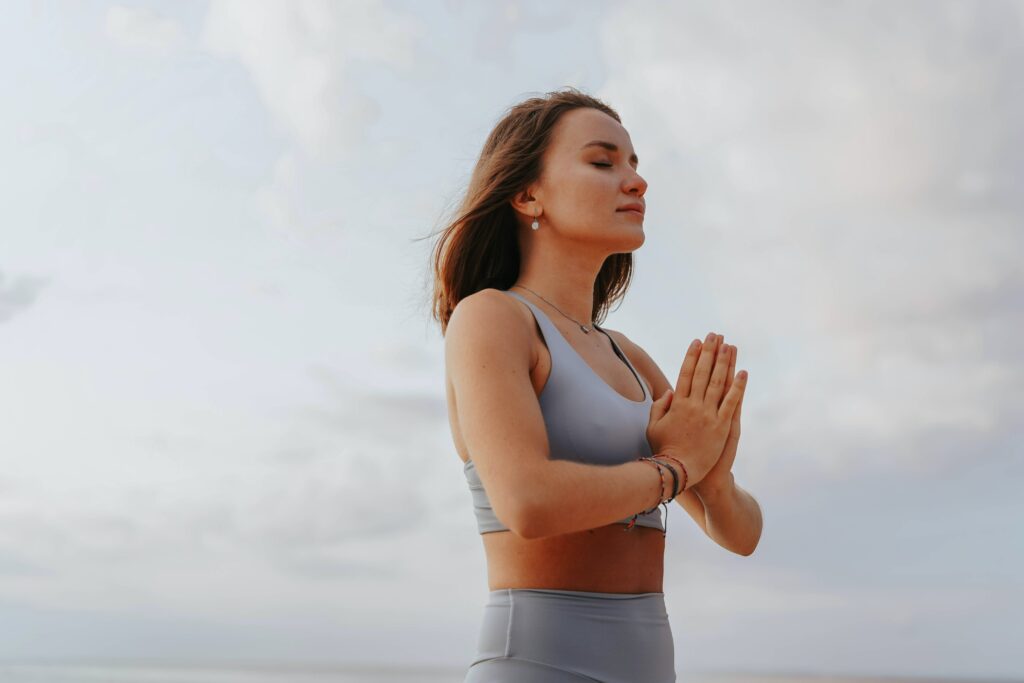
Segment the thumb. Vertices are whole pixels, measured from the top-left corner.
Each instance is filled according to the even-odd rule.
[[[673,394],[672,389],[667,389],[659,398],[652,403],[651,418],[654,422],[658,420],[669,410]]]

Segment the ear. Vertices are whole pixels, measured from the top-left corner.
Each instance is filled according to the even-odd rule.
[[[517,193],[510,202],[512,208],[526,220],[532,221],[538,211],[542,211],[542,206],[535,195],[539,193],[532,186]]]

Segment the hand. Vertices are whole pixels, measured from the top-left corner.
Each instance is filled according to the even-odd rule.
[[[719,345],[717,335],[709,334],[704,345],[696,340],[688,350],[682,365],[675,390],[669,390],[652,405],[650,421],[647,430],[648,442],[654,454],[665,453],[675,456],[686,465],[688,489],[703,479],[721,456],[730,431],[730,424],[745,387],[745,373],[740,373],[726,390],[726,377],[729,366],[727,351]]]
[[[705,493],[715,493],[726,490],[735,483],[731,469],[735,461],[740,433],[740,427],[741,411],[745,391],[741,394],[730,424],[730,430],[721,455],[715,464],[695,487],[698,494]],[[725,391],[727,393],[733,382],[738,349],[733,345],[726,345],[729,361]]]

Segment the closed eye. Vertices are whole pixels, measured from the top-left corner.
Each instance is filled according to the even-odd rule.
[[[593,165],[601,167],[612,167],[612,163],[605,163],[593,162],[592,165]]]

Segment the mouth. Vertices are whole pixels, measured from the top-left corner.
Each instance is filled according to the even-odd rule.
[[[633,209],[622,209],[618,211],[622,213],[630,214],[641,217],[645,214],[641,211]]]

